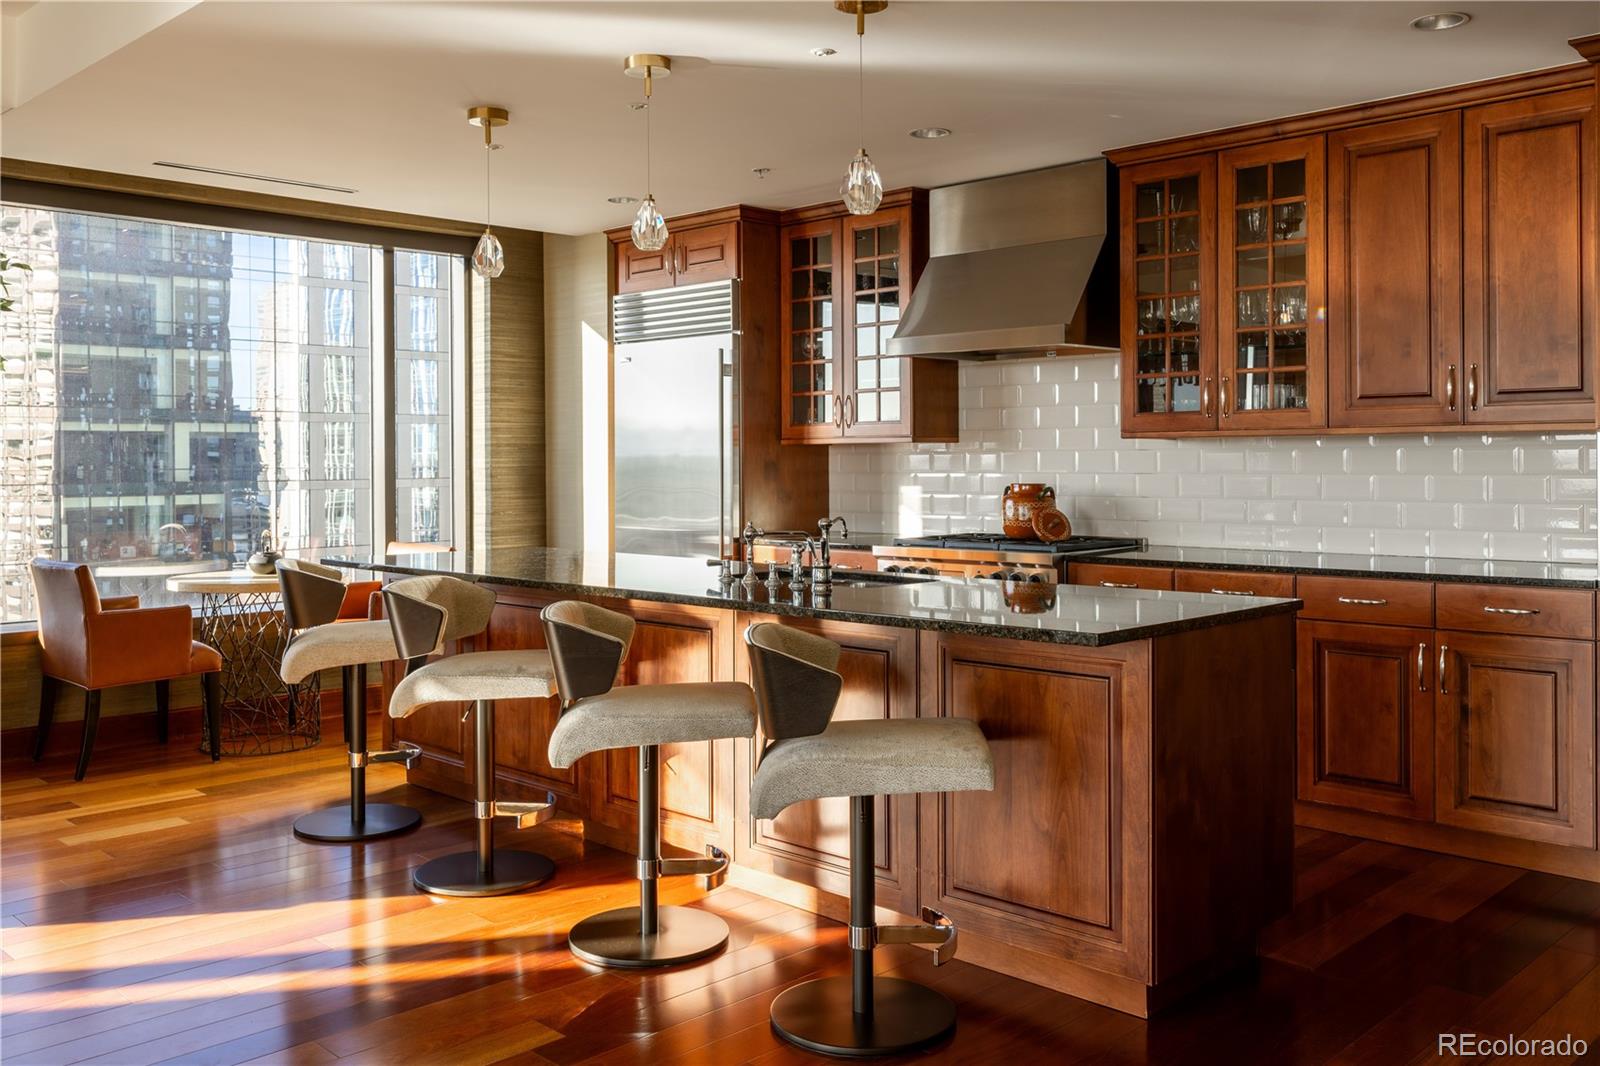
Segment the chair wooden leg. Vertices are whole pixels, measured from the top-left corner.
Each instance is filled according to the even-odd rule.
[[[166,744],[168,740],[169,730],[169,703],[170,687],[168,679],[155,682],[157,739],[159,743]]]
[[[100,714],[100,690],[87,690],[85,694],[82,746],[75,773],[75,781],[82,781],[85,777],[97,731]]]
[[[33,755],[33,761],[37,762],[42,759],[54,716],[55,705],[59,690],[59,684],[55,678],[46,675],[41,677],[41,684],[39,712]]]
[[[216,763],[220,758],[220,736],[222,697],[220,672],[210,672],[203,675],[203,701],[209,735],[212,761]]]

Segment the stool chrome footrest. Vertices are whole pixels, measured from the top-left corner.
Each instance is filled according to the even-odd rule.
[[[697,875],[701,887],[707,891],[720,887],[726,880],[730,860],[725,852],[713,845],[707,845],[708,858],[702,859],[672,858],[636,861],[637,875],[640,880],[652,880],[667,876]]]
[[[556,798],[553,792],[547,792],[546,800],[538,802],[504,801],[492,801],[488,815],[480,813],[478,817],[505,817],[514,818],[517,829],[529,829],[552,819],[555,815]]]
[[[414,744],[400,740],[396,749],[365,753],[361,753],[369,763],[402,763],[408,770],[421,754],[421,748]],[[357,753],[352,753],[353,760]]]
[[[850,926],[850,945],[852,949],[869,949],[880,944],[935,944],[934,959],[935,967],[953,960],[957,946],[957,930],[953,921],[943,913],[924,906],[921,911],[922,925],[877,925],[869,927]]]

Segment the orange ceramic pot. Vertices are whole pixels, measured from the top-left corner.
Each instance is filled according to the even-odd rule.
[[[1052,486],[1038,483],[1015,483],[1007,486],[1003,495],[1003,532],[1008,538],[1033,540],[1036,536],[1033,524],[1035,508],[1054,507],[1055,492]]]

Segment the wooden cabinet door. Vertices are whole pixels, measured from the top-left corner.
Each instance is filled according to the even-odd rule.
[[[1324,137],[1317,135],[1222,152],[1218,162],[1218,428],[1264,430],[1326,426],[1326,352],[1325,293]]]
[[[1148,884],[1151,873],[1151,739],[1150,648],[1148,641],[1094,650],[931,632],[920,633],[920,716],[965,717],[979,724],[994,760],[994,790],[922,795],[920,811],[921,903],[943,912],[978,936],[1142,980],[1152,973]]]
[[[1460,423],[1462,410],[1460,352],[1461,281],[1460,114],[1453,112],[1333,132],[1327,137],[1328,253],[1328,378],[1330,426],[1375,427]]]
[[[1433,634],[1431,630],[1328,622],[1300,622],[1297,640],[1297,795],[1300,800],[1423,820],[1432,817],[1434,796],[1433,705]]]
[[[1215,276],[1216,252],[1216,158],[1210,155],[1123,168],[1121,172],[1121,335],[1123,339],[1122,429],[1130,434],[1213,430],[1217,426],[1217,330],[1218,300]]]
[[[844,436],[880,440],[910,440],[912,428],[911,359],[887,355],[887,346],[911,293],[912,236],[911,208],[905,207],[880,211],[868,216],[850,216],[842,221],[843,270],[839,289],[843,323]]]
[[[624,239],[615,244],[616,272],[616,292],[623,293],[645,291],[668,287],[674,285],[674,247],[671,239],[662,249],[652,252],[641,251],[628,240]]]
[[[1463,198],[1464,327],[1463,356],[1466,363],[1466,420],[1470,423],[1595,422],[1596,330],[1597,326],[1595,93],[1586,89],[1476,107],[1465,112]]]
[[[749,818],[749,788],[756,761],[741,754],[744,769],[737,774],[740,836],[736,843],[735,861],[846,899],[849,894],[849,801],[846,796],[795,803],[770,821]],[[834,720],[913,719],[917,713],[917,631],[837,622],[740,613],[735,628],[741,635],[750,623],[780,621],[838,642],[843,650],[837,668],[844,681]],[[903,914],[917,913],[916,854],[916,801],[914,796],[885,796],[875,803],[876,897],[878,906]],[[749,680],[749,659],[742,642],[735,655],[736,678]],[[758,731],[753,750],[759,751],[765,742]]]
[[[1436,710],[1437,820],[1442,824],[1564,845],[1594,848],[1596,785],[1594,644],[1587,642],[1439,631],[1443,662]]]
[[[838,283],[843,228],[836,218],[784,228],[782,236],[780,295],[782,302],[781,329],[782,437],[786,442],[829,441],[842,438],[844,423],[841,328],[836,316],[835,288]]]
[[[674,258],[674,284],[682,286],[731,279],[738,276],[738,222],[726,222],[686,229],[673,234],[669,246]]]

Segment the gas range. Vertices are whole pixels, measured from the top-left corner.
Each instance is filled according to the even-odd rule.
[[[873,548],[879,572],[1006,579],[1033,583],[1056,584],[1063,580],[1066,559],[1074,555],[1135,550],[1144,546],[1138,538],[1075,536],[1052,543],[1008,538],[998,533],[960,533],[899,539],[892,545]]]

